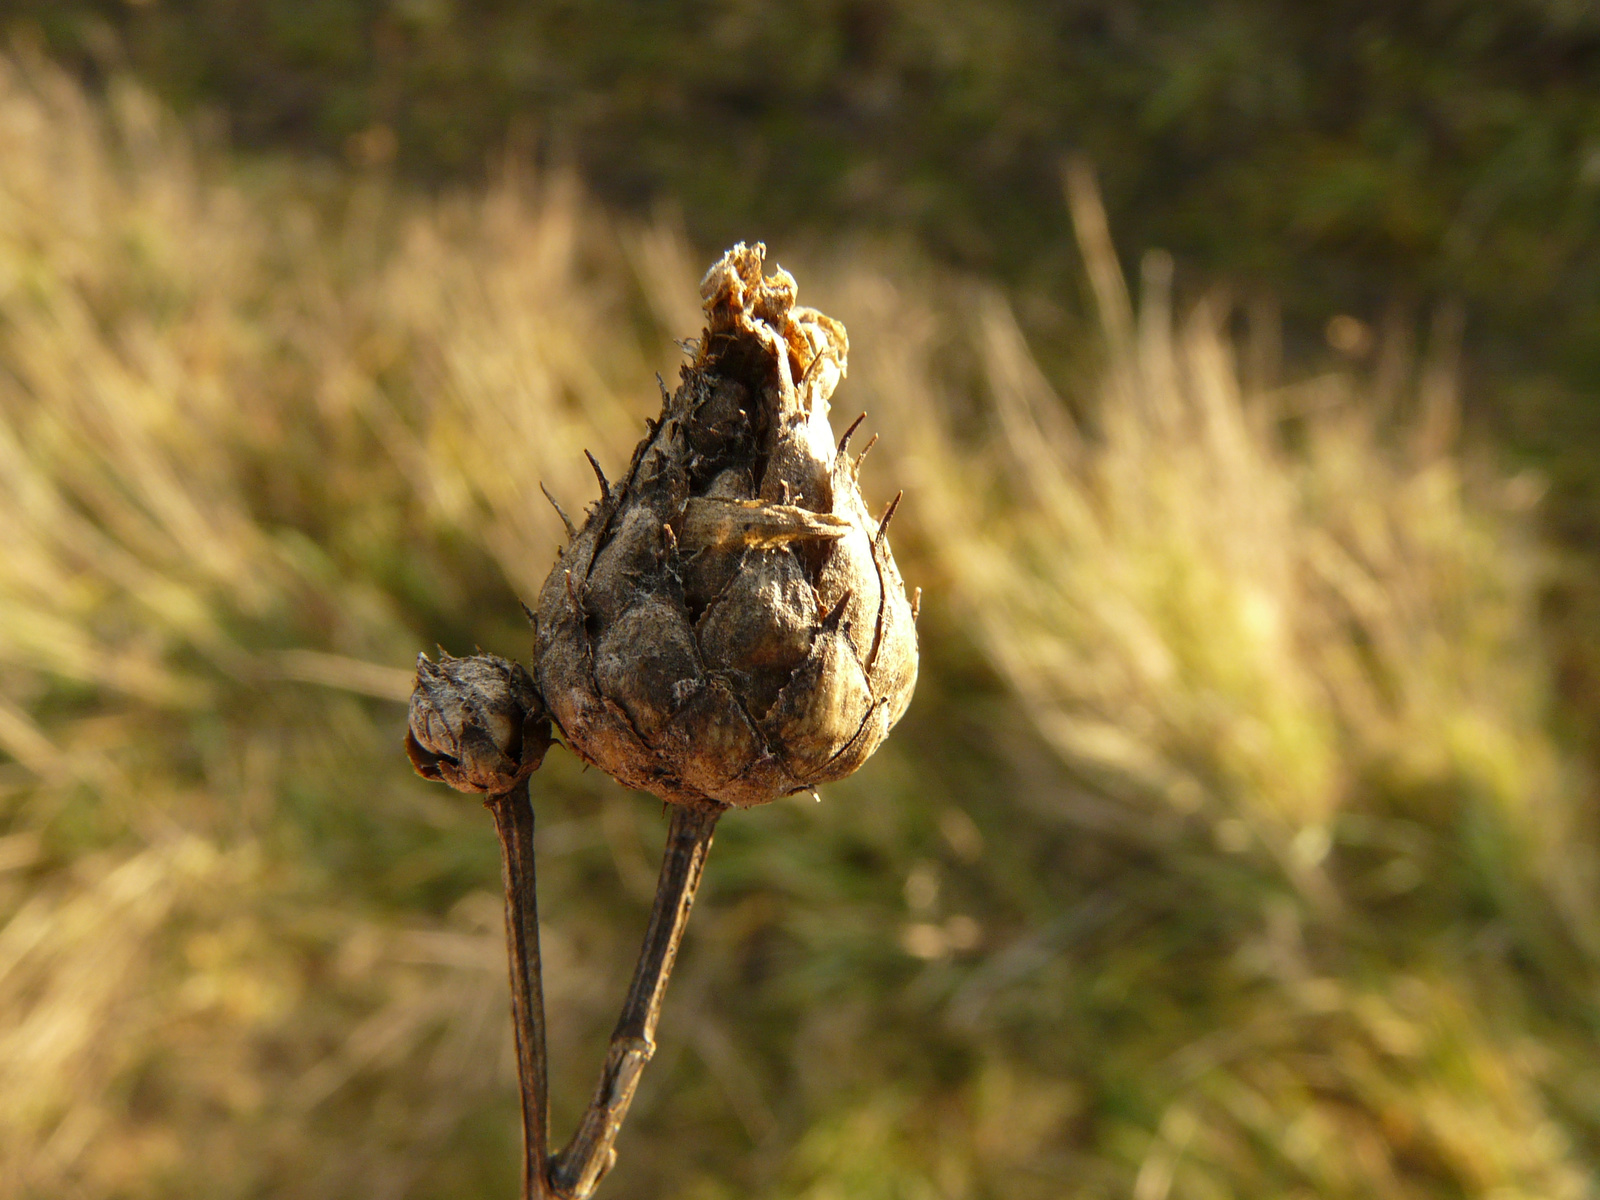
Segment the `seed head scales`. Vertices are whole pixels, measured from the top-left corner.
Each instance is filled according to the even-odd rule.
[[[829,398],[847,370],[848,339],[841,323],[796,303],[796,281],[782,269],[763,275],[764,246],[738,244],[713,265],[700,285],[707,323],[690,363],[618,482],[602,482],[602,493],[543,584],[537,607],[534,675],[549,713],[573,750],[620,781],[672,802],[696,806],[755,805],[849,775],[877,748],[909,703],[918,669],[914,617],[886,535],[887,519],[870,515],[858,487],[858,461],[829,426]]]

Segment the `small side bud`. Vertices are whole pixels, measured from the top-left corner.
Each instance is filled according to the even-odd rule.
[[[419,654],[415,687],[410,702],[406,749],[417,773],[465,792],[500,794],[508,791],[538,768],[551,742],[551,723],[531,676],[522,665],[489,654],[456,659],[442,652],[438,664]]]

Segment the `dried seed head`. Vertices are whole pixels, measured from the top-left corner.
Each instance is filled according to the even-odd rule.
[[[525,667],[490,654],[458,659],[443,653],[437,665],[419,654],[415,687],[410,702],[406,748],[416,771],[426,778],[443,781],[463,792],[503,794],[538,768],[551,742],[551,726],[531,677]]]
[[[848,343],[843,325],[795,302],[795,281],[782,269],[763,277],[764,246],[739,244],[710,269],[701,286],[708,323],[689,367],[621,479],[608,484],[551,573],[538,602],[535,672],[551,713],[574,751],[623,782],[679,804],[749,806],[845,777],[875,750],[909,703],[918,666],[913,617],[881,523],[869,513],[858,489],[856,461],[834,442],[827,401],[846,372]]]

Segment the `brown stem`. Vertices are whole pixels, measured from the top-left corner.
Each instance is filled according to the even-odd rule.
[[[502,850],[502,868],[506,899],[506,927],[514,1030],[523,1126],[522,1200],[547,1200],[551,1196],[546,1168],[548,1147],[546,1041],[537,909],[534,849],[534,817],[525,778],[508,792],[488,797],[485,803],[493,815]]]
[[[719,811],[700,812],[674,804],[655,901],[629,992],[613,1034],[596,1093],[569,1144],[550,1163],[549,1182],[554,1193],[569,1200],[585,1200],[616,1160],[614,1145],[644,1067],[655,1051],[654,1036],[667,983],[699,884]]]

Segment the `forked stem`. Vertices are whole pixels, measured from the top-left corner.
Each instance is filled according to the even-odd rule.
[[[506,928],[514,1031],[523,1127],[522,1200],[548,1200],[551,1195],[548,1174],[547,1062],[534,855],[534,819],[526,778],[508,792],[490,796],[484,801],[494,818],[502,852],[502,868],[506,897]]]
[[[596,1092],[569,1144],[553,1158],[548,1153],[547,1056],[537,909],[533,814],[525,779],[508,792],[487,797],[501,845],[513,1021],[523,1124],[522,1200],[586,1200],[615,1162],[615,1143],[644,1067],[655,1051],[654,1037],[666,987],[696,894],[719,814],[674,806],[656,896],[632,982],[612,1037]]]
[[[634,1095],[642,1070],[655,1051],[654,1037],[668,980],[701,878],[719,811],[700,812],[674,804],[654,905],[630,988],[613,1034],[596,1092],[569,1144],[549,1162],[550,1192],[567,1200],[585,1200],[616,1161],[614,1145]],[[543,1048],[541,1020],[539,1046]]]
[[[585,1200],[615,1162],[615,1142],[645,1065],[652,1056],[663,996],[701,877],[720,810],[698,811],[674,805],[655,901],[630,988],[612,1037],[597,1090],[569,1145],[555,1157],[549,1154],[547,1053],[537,901],[533,814],[527,778],[539,765],[551,741],[551,724],[532,678],[522,666],[487,654],[459,660],[443,654],[437,665],[420,656],[408,717],[406,748],[417,773],[465,792],[485,794],[501,847],[512,1014],[523,1128],[522,1200]],[[601,477],[602,488],[609,499],[611,486]]]

